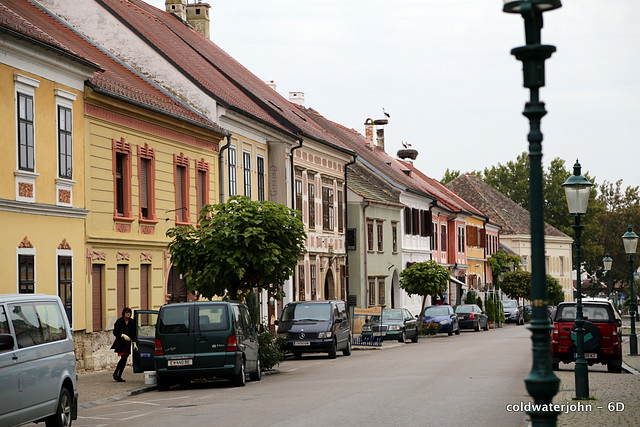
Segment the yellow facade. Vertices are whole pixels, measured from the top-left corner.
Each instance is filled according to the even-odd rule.
[[[467,236],[467,261],[468,265],[467,276],[468,291],[474,291],[478,296],[484,284],[489,280],[485,277],[486,265],[485,247],[481,243],[480,233],[484,226],[484,220],[480,218],[470,216],[466,218]],[[476,233],[476,237],[471,236],[472,233]]]

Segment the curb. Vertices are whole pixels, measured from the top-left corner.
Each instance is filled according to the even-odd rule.
[[[137,395],[145,392],[154,390],[157,388],[156,385],[149,385],[130,390],[111,397],[81,404],[78,405],[78,410],[85,409],[104,404],[124,399],[128,397]]]

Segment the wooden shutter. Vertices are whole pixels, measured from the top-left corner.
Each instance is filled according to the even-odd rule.
[[[100,331],[103,329],[102,320],[102,273],[103,266],[95,263],[92,267],[92,319],[93,331]]]
[[[479,246],[483,248],[487,247],[486,242],[486,228],[485,230],[484,228],[479,230],[480,236]]]
[[[116,312],[118,313],[118,317],[122,309],[126,307],[126,273],[127,265],[117,265],[117,277],[116,300],[116,305],[117,303]]]
[[[327,187],[322,187],[322,194],[323,216],[323,229],[328,231],[329,227],[329,188]]]
[[[405,234],[408,235],[412,234],[412,225],[411,212],[411,208],[407,207],[404,208],[405,229]]]
[[[148,304],[148,300],[149,278],[150,264],[141,264],[140,267],[140,310],[147,310],[149,305]]]
[[[140,208],[142,209],[144,218],[147,218],[148,216],[146,212],[148,212],[148,199],[149,195],[148,192],[148,175],[150,160],[144,158],[140,158],[141,165],[140,170]]]
[[[338,190],[337,194],[338,200],[338,230],[339,232],[343,232],[344,228],[343,224],[344,218],[344,210],[343,195],[343,191],[339,190]]]

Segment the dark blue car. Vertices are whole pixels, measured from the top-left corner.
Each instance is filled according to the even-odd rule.
[[[448,305],[435,305],[426,307],[423,313],[423,323],[432,322],[440,324],[440,328],[439,332],[443,333],[446,332],[450,336],[454,333],[457,335],[461,334],[457,315],[454,312],[453,308]]]

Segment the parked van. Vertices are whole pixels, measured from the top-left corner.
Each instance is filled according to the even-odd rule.
[[[324,352],[328,353],[329,358],[335,358],[337,351],[342,351],[344,356],[349,356],[351,352],[351,327],[344,300],[318,300],[316,301],[301,301],[288,303],[284,308],[281,319],[276,322],[278,334],[287,335],[286,351],[293,353],[296,358],[300,358],[303,353]]]
[[[257,330],[250,317],[248,309],[245,304],[235,301],[200,301],[163,305],[159,311],[143,310],[135,310],[134,318],[137,329],[137,341],[138,351],[134,349],[133,358],[134,372],[156,371],[157,388],[161,391],[167,390],[172,384],[179,383],[184,384],[193,379],[218,377],[229,379],[237,386],[245,386],[246,376],[248,372],[251,379],[258,382],[261,378],[261,370]]]
[[[0,426],[14,426],[32,422],[46,421],[46,426],[70,426],[72,421],[77,418],[77,404],[78,398],[76,360],[72,332],[61,301],[57,296],[34,294],[16,294],[12,295],[0,295],[0,385]]]

